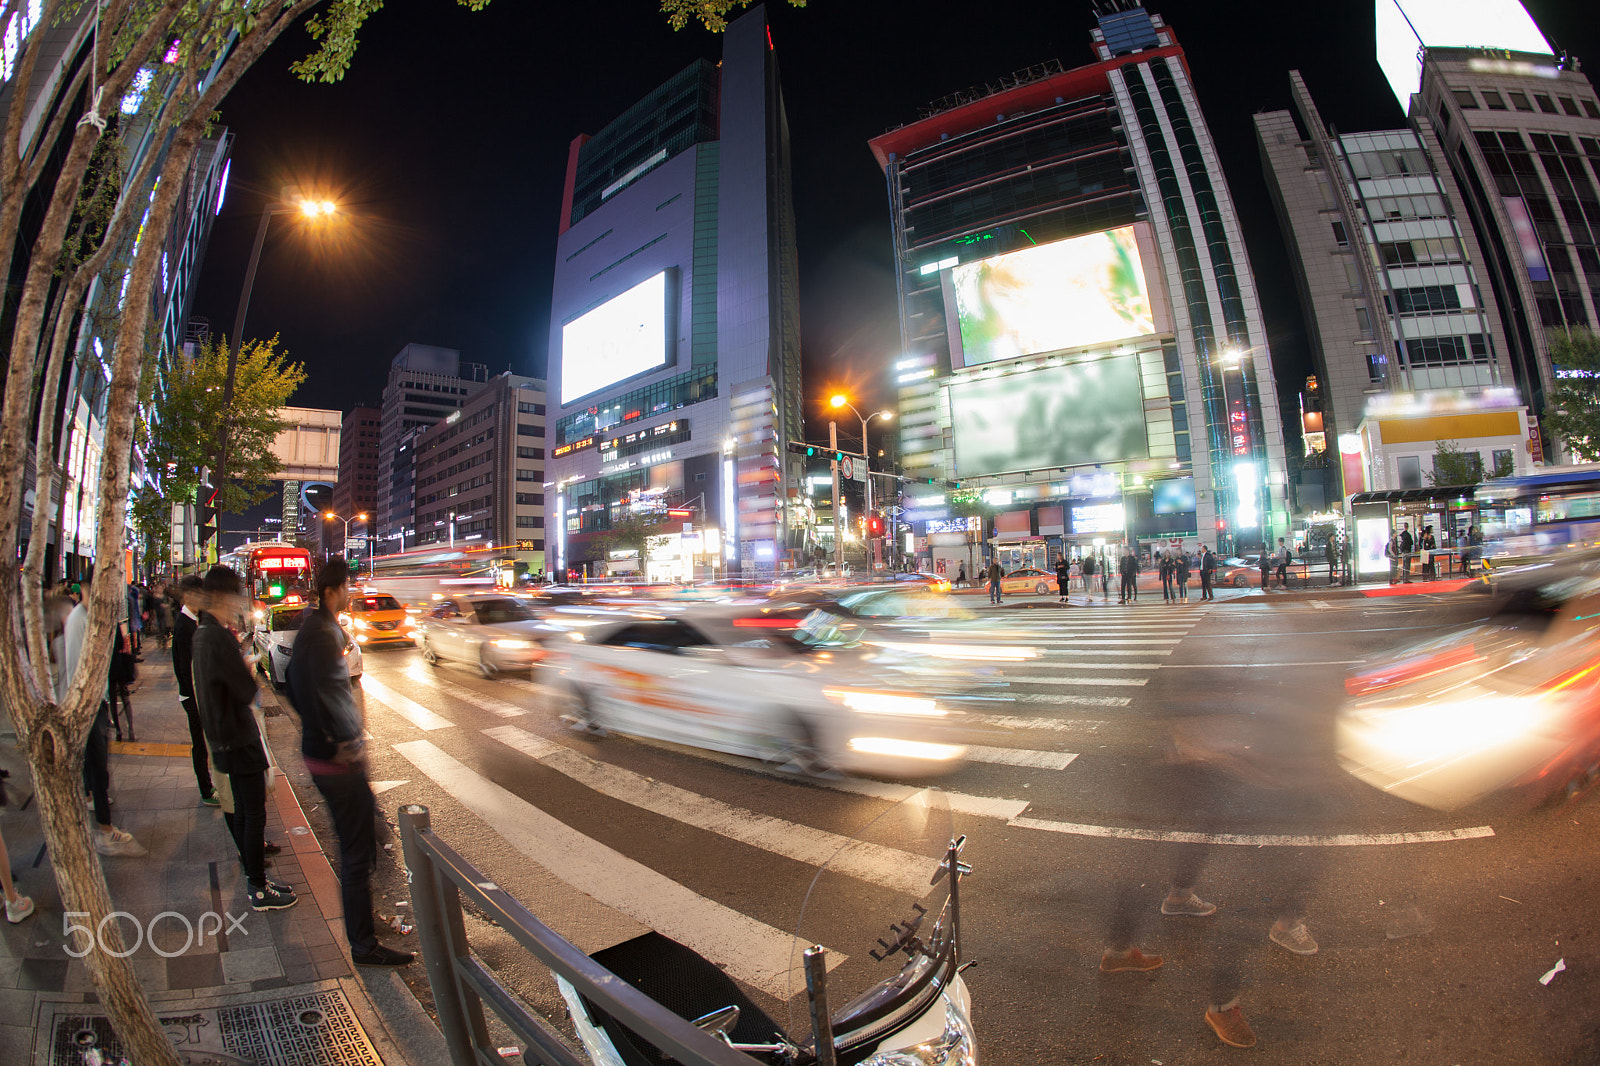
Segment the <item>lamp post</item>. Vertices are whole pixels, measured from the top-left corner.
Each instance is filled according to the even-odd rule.
[[[324,521],[333,520],[343,522],[344,538],[341,545],[343,550],[347,550],[349,535],[349,526],[352,521],[367,522],[367,514],[359,513],[351,518],[345,519],[331,511],[323,512]]]
[[[868,440],[868,424],[871,418],[880,418],[886,421],[892,419],[894,413],[885,409],[864,417],[850,402],[848,397],[842,394],[834,394],[829,401],[833,408],[847,407],[856,415],[861,424],[862,456],[865,464],[863,481],[865,485],[864,508],[864,518],[870,520],[873,511],[872,500],[872,488],[870,464],[870,450]],[[835,510],[837,530],[837,477],[835,477]],[[837,450],[836,435],[831,440],[832,447]],[[830,423],[830,432],[833,428],[833,423]],[[869,540],[876,540],[869,535]]]
[[[282,201],[268,204],[262,213],[243,284],[232,332],[228,337],[228,361],[222,408],[224,415],[220,428],[218,446],[214,470],[215,484],[219,490],[227,476],[229,441],[227,412],[231,406],[236,378],[238,357],[242,347],[242,335],[254,282],[270,220],[275,215],[298,210],[307,219],[329,218],[338,212],[337,204],[327,200],[310,200],[299,195],[297,187],[284,188]],[[222,510],[219,505],[215,509],[215,523],[220,533]],[[215,499],[220,503],[220,490]]]

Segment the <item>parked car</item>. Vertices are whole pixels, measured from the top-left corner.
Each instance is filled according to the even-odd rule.
[[[1056,591],[1057,586],[1055,573],[1035,568],[1023,568],[1004,575],[1001,580],[1001,591],[1003,595],[1023,595],[1030,594],[1045,595]]]
[[[503,670],[529,670],[545,656],[545,641],[554,631],[540,623],[535,613],[524,600],[507,594],[479,593],[459,595],[436,602],[421,623],[416,639],[424,660],[431,664],[446,660],[475,663],[484,677],[493,678]]]
[[[287,667],[292,654],[293,644],[308,608],[304,603],[284,603],[265,608],[252,634],[252,640],[259,657],[257,669],[263,672],[274,686],[281,686],[286,683]],[[345,652],[349,674],[353,683],[359,683],[364,667],[360,646],[341,625],[345,640]]]

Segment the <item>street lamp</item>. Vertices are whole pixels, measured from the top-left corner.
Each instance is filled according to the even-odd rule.
[[[352,521],[367,522],[367,514],[359,513],[351,518],[345,519],[331,511],[323,512],[324,521],[334,520],[343,522],[344,538],[341,546],[347,550],[349,535],[349,526]]]
[[[866,466],[864,470],[865,496],[865,517],[870,517],[873,511],[870,463],[870,450],[868,442],[868,423],[873,418],[880,418],[886,421],[893,419],[893,412],[885,409],[864,417],[849,401],[848,397],[843,394],[834,394],[829,401],[833,408],[847,407],[856,415],[861,423],[862,455]],[[835,509],[835,521],[837,530],[837,520],[838,504],[836,490]],[[832,447],[837,450],[835,435]]]
[[[302,197],[295,186],[284,187],[281,201],[268,204],[262,212],[240,296],[232,333],[228,338],[228,362],[222,407],[224,418],[220,427],[217,457],[214,467],[218,487],[227,476],[228,444],[228,425],[226,414],[231,405],[235,386],[238,357],[242,347],[242,337],[248,307],[270,220],[275,215],[298,210],[305,219],[314,220],[332,217],[338,210],[337,205],[331,200],[312,200]],[[219,506],[214,520],[220,531],[221,510]]]

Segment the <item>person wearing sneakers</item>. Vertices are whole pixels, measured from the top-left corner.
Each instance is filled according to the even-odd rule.
[[[91,835],[97,853],[106,856],[141,856],[147,853],[131,834],[111,824],[109,788],[110,784],[108,737],[110,729],[109,706],[102,690],[99,708],[86,740],[83,775],[85,788],[89,795],[95,820]],[[63,702],[82,655],[88,624],[88,609],[81,585],[73,583],[67,592],[74,604],[63,625],[59,673],[55,676],[57,704]]]
[[[0,889],[3,893],[5,904],[5,913],[7,921],[13,924],[20,923],[35,912],[33,899],[16,891],[12,878],[8,854],[3,835],[0,833]],[[7,801],[4,779],[8,776],[4,770],[0,770],[0,807],[5,806]]]
[[[241,652],[238,640],[221,619],[241,619],[246,606],[239,576],[232,568],[219,564],[208,569],[202,584],[206,599],[193,640],[192,673],[195,698],[215,772],[227,775],[235,813],[236,838],[247,878],[247,889],[252,909],[261,911],[293,907],[298,900],[293,888],[266,880],[265,873],[266,774],[269,762],[253,710],[258,691],[254,677]]]
[[[315,588],[319,605],[304,616],[287,670],[287,694],[301,720],[303,760],[331,815],[340,844],[340,879],[346,935],[355,964],[369,966],[397,966],[412,963],[416,955],[387,948],[376,938],[370,879],[378,855],[375,832],[376,802],[367,779],[363,714],[353,698],[344,647],[345,637],[336,616],[350,607],[349,567],[344,557],[333,557],[318,570]]]
[[[199,623],[199,616],[193,605],[183,600],[185,596],[192,598],[201,591],[201,580],[198,575],[188,575],[177,585],[180,607],[172,625],[171,642],[171,663],[177,684],[180,705],[184,710],[191,740],[191,761],[202,804],[211,807],[219,806],[210,772],[206,741],[195,702],[191,667],[193,637]]]

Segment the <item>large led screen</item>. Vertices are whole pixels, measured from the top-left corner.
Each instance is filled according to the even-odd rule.
[[[1016,471],[1053,469],[1147,457],[1148,447],[1137,356],[1128,355],[964,382],[949,387],[956,466],[959,475],[972,476]]]
[[[1060,241],[955,266],[951,271],[951,284],[959,326],[963,365],[970,366],[1018,357],[1116,341],[1156,332],[1152,310],[1133,227],[1129,226]]]
[[[668,363],[668,271],[655,275],[564,325],[562,336],[561,373],[561,404],[566,404],[622,380]]]
[[[1152,485],[1153,514],[1158,515],[1181,514],[1197,511],[1197,502],[1193,478],[1175,478],[1157,481]]]

